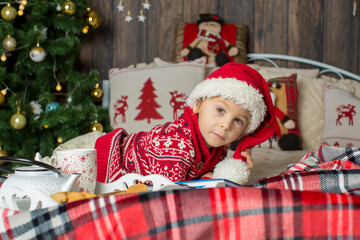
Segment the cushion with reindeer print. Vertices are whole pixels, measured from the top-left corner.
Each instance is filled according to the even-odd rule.
[[[109,70],[110,88],[110,101],[109,112],[112,128],[124,128],[129,134],[141,131],[148,131],[156,125],[174,121],[177,117],[181,115],[185,107],[185,100],[195,86],[204,79],[206,59],[204,58],[189,62],[184,62],[175,64],[163,62],[158,60],[151,64],[141,67],[140,66],[127,68],[114,68]]]
[[[324,116],[324,125],[321,142],[327,144],[339,147],[360,147],[360,136],[359,132],[360,126],[360,99],[356,97],[352,94],[348,92],[335,87],[324,84],[323,87]]]

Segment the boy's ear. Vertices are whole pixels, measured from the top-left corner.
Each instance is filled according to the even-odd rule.
[[[193,111],[195,114],[199,113],[201,102],[202,104],[202,100],[199,100],[195,106],[192,106]]]
[[[199,113],[199,104],[196,105],[192,107],[193,111],[195,114]]]

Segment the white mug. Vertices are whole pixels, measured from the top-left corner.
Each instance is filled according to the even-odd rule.
[[[90,193],[94,193],[95,189],[97,173],[97,167],[96,160],[97,162],[96,153],[96,149],[69,149],[65,150],[57,150],[55,156],[50,158],[49,163],[54,166],[61,168],[61,172],[66,175],[69,176],[75,173],[81,173],[81,175],[78,179],[76,183],[79,191],[85,191]]]

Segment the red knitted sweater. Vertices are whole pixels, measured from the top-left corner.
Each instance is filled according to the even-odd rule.
[[[182,116],[172,123],[168,123],[156,126],[148,132],[141,132],[128,135],[124,129],[119,128],[97,139],[95,146],[97,150],[97,180],[103,182],[111,182],[128,173],[138,173],[143,175],[156,174],[162,174],[174,182],[197,179],[203,174],[213,170],[214,166],[226,156],[227,147],[214,148],[210,150],[207,148],[199,130],[197,115],[193,113],[192,108],[186,108]]]

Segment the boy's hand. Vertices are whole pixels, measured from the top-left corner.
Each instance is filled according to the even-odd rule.
[[[251,150],[250,148],[246,148],[245,151],[241,152],[241,156],[245,157],[246,158],[246,162],[250,170],[251,169],[252,169],[254,165],[253,163],[253,159],[251,155]]]
[[[200,179],[207,178],[208,178],[212,179],[213,173],[214,172],[208,172],[204,174],[203,174]]]

